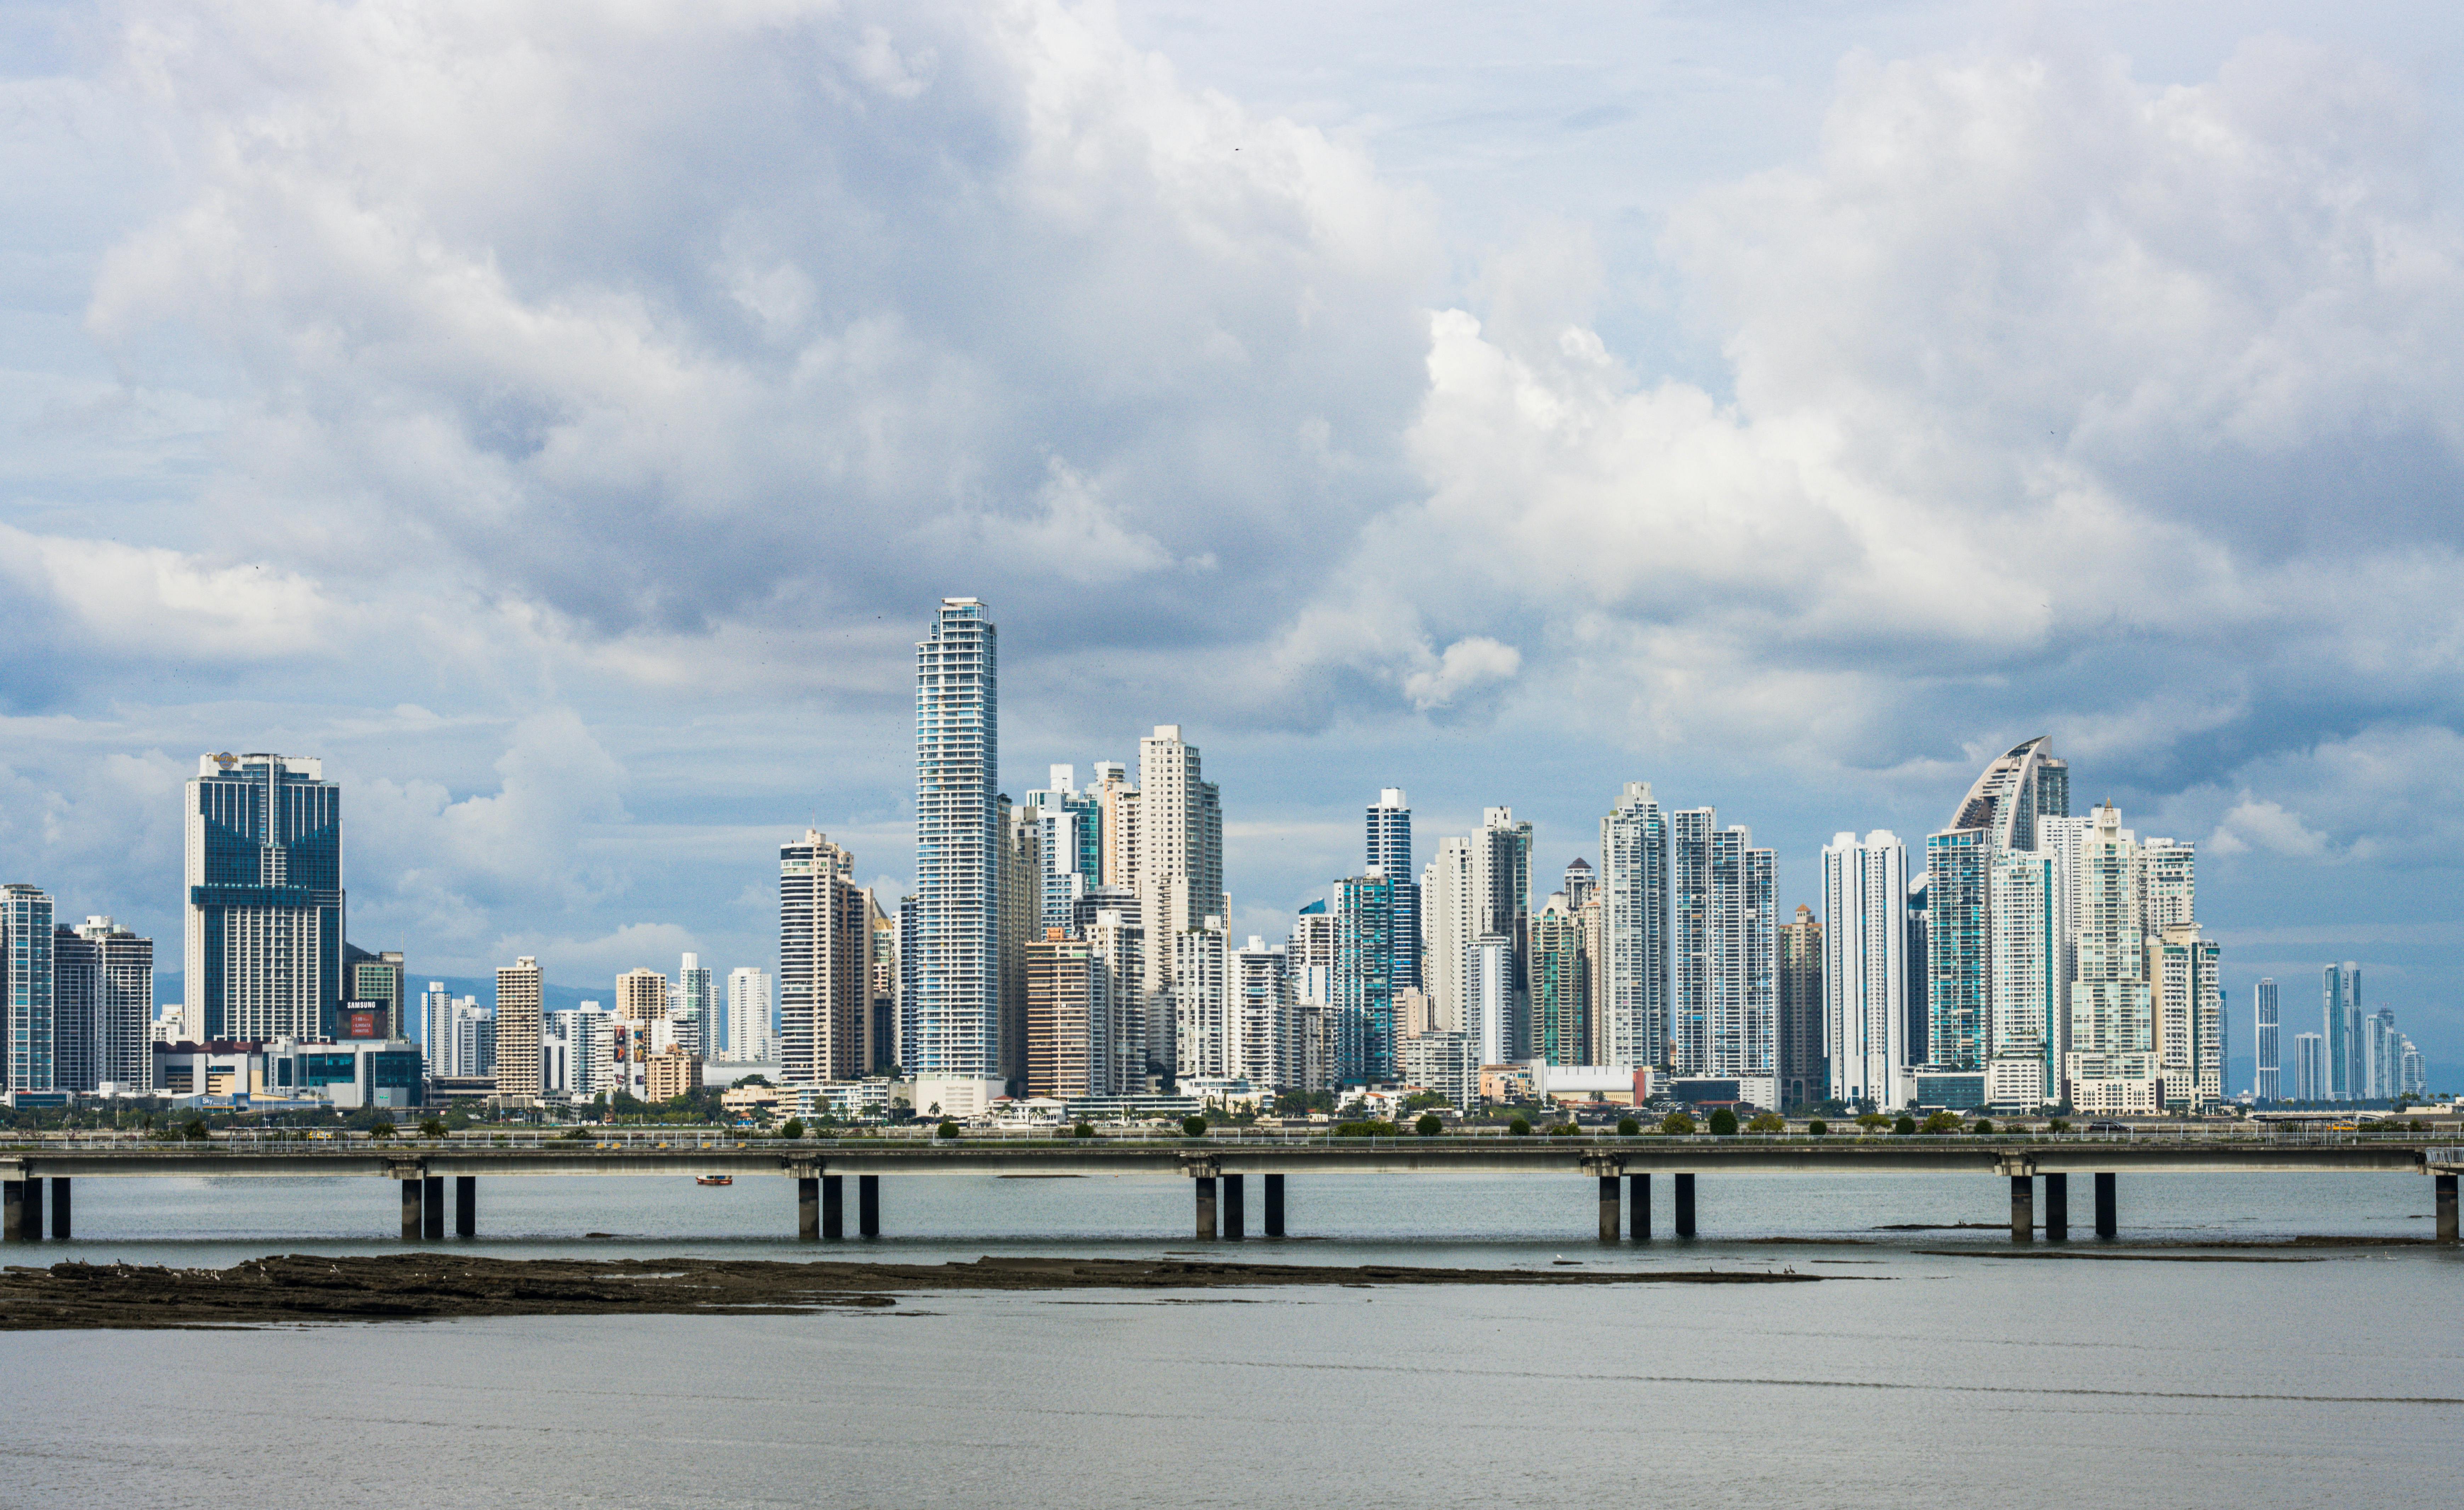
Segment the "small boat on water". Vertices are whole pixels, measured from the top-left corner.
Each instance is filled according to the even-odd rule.
[[[695,1176],[695,1183],[700,1186],[716,1187],[732,1186],[733,1175],[720,1174],[713,1175]]]

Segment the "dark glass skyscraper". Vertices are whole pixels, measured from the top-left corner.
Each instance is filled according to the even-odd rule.
[[[265,1039],[280,1037],[331,1038],[344,995],[344,901],[339,787],[322,780],[320,760],[261,754],[201,756],[198,776],[187,785],[185,976],[187,1034],[200,1039]]]

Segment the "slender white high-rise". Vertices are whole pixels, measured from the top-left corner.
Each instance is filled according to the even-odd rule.
[[[1665,819],[1647,782],[1627,782],[1612,813],[1601,819],[1598,891],[1603,903],[1604,998],[1596,1008],[1602,1016],[1609,1061],[1629,1066],[1660,1066],[1668,1062],[1668,833]]]
[[[978,598],[947,598],[916,652],[917,997],[911,1023],[914,1043],[913,1072],[994,1079],[1001,1074],[999,921],[1001,838],[998,802],[998,631]]]
[[[1853,832],[1840,832],[1821,853],[1824,920],[1822,933],[1825,1041],[1831,1067],[1831,1100],[1895,1108],[1906,1104],[1908,1056],[1904,1039],[1908,936],[1906,849],[1890,830],[1874,830],[1860,842]]]
[[[730,972],[727,983],[727,1035],[730,1057],[747,1062],[768,1062],[775,1052],[773,1008],[773,981],[769,974],[755,967],[738,967]]]

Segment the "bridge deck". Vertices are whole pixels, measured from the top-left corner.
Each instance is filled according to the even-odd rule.
[[[884,1139],[717,1142],[664,1147],[627,1140],[595,1145],[556,1140],[506,1148],[446,1140],[330,1146],[273,1141],[244,1149],[169,1145],[24,1147],[0,1150],[0,1178],[490,1175],[983,1175],[1015,1174],[1601,1173],[1979,1174],[2098,1172],[2448,1172],[2464,1165],[2464,1145],[2411,1141],[2189,1140],[2045,1140],[1977,1138],[1646,1139],[1341,1139],[1312,1142],[1210,1140],[938,1141]]]

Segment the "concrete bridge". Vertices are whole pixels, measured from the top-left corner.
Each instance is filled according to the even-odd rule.
[[[1246,1237],[1246,1179],[1261,1177],[1264,1236],[1284,1236],[1284,1180],[1297,1174],[1496,1173],[1595,1180],[1601,1241],[1652,1236],[1652,1176],[1670,1178],[1675,1235],[1693,1236],[1696,1177],[1748,1174],[1974,1174],[2009,1180],[2012,1241],[2035,1241],[2036,1181],[2043,1181],[2046,1239],[2069,1237],[2068,1176],[2093,1175],[2094,1229],[2101,1238],[2118,1235],[2118,1176],[2160,1172],[2322,1172],[2430,1175],[2437,1241],[2458,1241],[2457,1172],[2464,1170],[2464,1144],[2446,1136],[2340,1133],[2263,1136],[2240,1132],[2026,1136],[1437,1137],[1221,1136],[1177,1139],[874,1136],[827,1141],[734,1140],[720,1135],[495,1136],[407,1141],[248,1133],[196,1144],[83,1136],[0,1148],[0,1236],[29,1241],[50,1236],[71,1236],[73,1180],[138,1176],[375,1177],[399,1182],[401,1236],[408,1241],[446,1237],[446,1179],[453,1180],[453,1233],[475,1236],[477,1179],[531,1175],[773,1176],[796,1180],[799,1236],[828,1241],[845,1236],[844,1179],[856,1178],[859,1236],[879,1236],[882,1176],[1170,1174],[1191,1179],[1197,1238]]]

